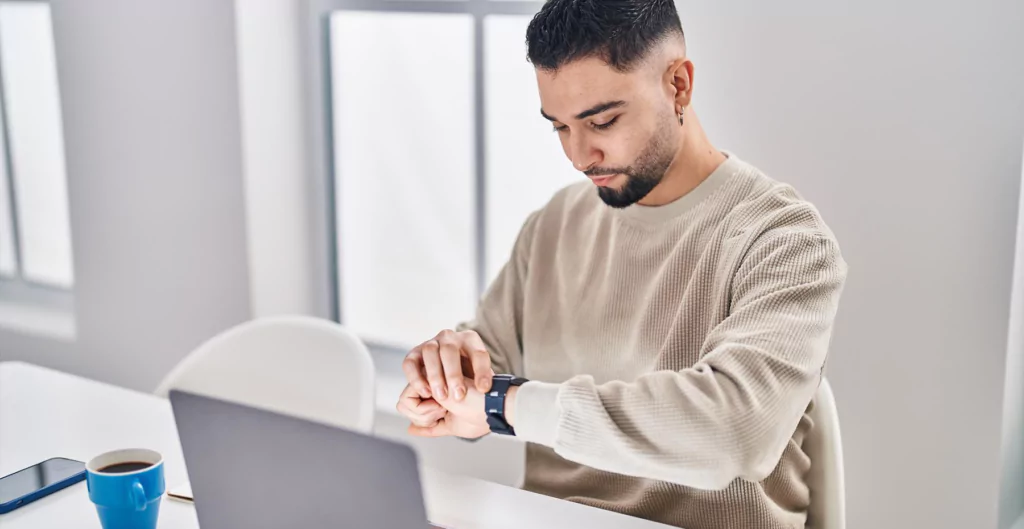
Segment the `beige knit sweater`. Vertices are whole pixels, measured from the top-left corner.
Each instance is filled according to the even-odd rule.
[[[810,497],[804,478],[811,463],[800,445],[811,424],[806,414],[820,380],[846,270],[837,242],[814,207],[792,190],[730,154],[728,159],[696,189],[667,206],[612,209],[603,204],[589,181],[565,188],[526,221],[510,259],[481,302],[475,320],[459,327],[475,329],[489,346],[496,372],[510,372],[532,379],[518,391],[515,430],[528,443],[525,489],[690,529],[803,528]]]

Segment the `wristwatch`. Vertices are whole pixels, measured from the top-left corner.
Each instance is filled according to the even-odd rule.
[[[494,433],[505,435],[515,435],[515,431],[505,418],[505,400],[509,388],[522,385],[529,380],[506,374],[500,374],[493,377],[491,390],[485,396],[485,409],[490,430]]]

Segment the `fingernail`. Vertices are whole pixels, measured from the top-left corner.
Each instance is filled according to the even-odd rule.
[[[460,386],[458,386],[455,390],[455,394],[456,400],[457,400],[461,401],[465,396],[466,392],[464,388]]]
[[[435,386],[433,389],[434,395],[442,399],[448,398],[447,397],[447,393],[444,387],[442,386]]]

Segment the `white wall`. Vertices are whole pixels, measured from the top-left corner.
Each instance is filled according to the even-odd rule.
[[[1007,354],[1002,439],[1002,475],[999,516],[1000,529],[1010,527],[1019,519],[1024,529],[1024,214],[1019,214],[1017,236],[1017,245]],[[1022,184],[1019,212],[1024,213],[1024,184]],[[1022,182],[1024,182],[1024,171],[1022,171]]]
[[[883,9],[845,7],[843,16],[825,14],[825,6],[801,13],[784,2],[749,5],[743,16],[726,11],[728,7],[710,0],[680,4],[696,66],[695,105],[714,142],[781,179],[792,183],[818,206],[836,233],[850,268],[828,367],[841,417],[847,472],[848,526],[857,527],[996,528],[1009,307],[1024,128],[1024,5],[1014,0],[949,1],[941,12],[911,9],[906,2]]]
[[[77,338],[74,343],[0,329],[0,360],[23,360],[147,391],[186,353],[213,333],[250,317],[249,300],[233,2],[226,0],[176,0],[172,2],[140,2],[136,0],[51,0],[63,116],[74,255]]]

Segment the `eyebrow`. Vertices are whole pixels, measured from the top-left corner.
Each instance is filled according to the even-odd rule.
[[[622,107],[626,105],[625,101],[617,100],[619,101],[613,101],[601,103],[576,115],[575,120],[582,120],[601,113],[611,109]],[[542,107],[540,112],[543,117],[549,121],[558,121],[557,119],[545,113]]]

